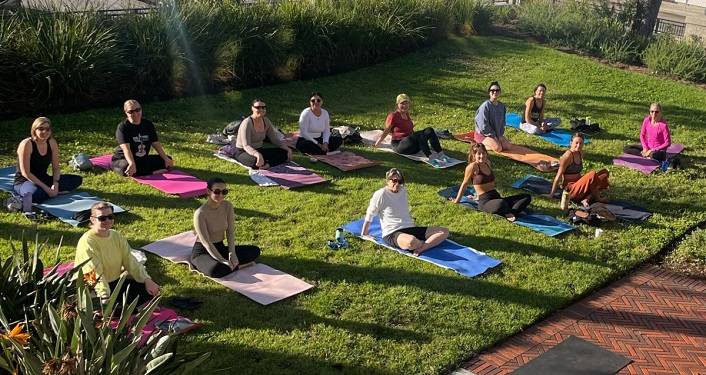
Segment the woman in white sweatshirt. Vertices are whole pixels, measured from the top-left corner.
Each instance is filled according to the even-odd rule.
[[[343,141],[340,135],[331,135],[330,128],[330,120],[328,112],[322,108],[323,98],[319,92],[315,92],[310,95],[310,106],[302,111],[299,120],[299,127],[300,133],[295,147],[301,152],[307,154],[324,155],[328,152],[336,151],[342,145]]]

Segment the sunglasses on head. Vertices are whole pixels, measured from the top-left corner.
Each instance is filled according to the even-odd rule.
[[[131,114],[138,113],[136,112],[141,112],[141,108],[134,108],[136,109],[131,109],[126,111],[126,113]]]
[[[105,222],[107,220],[114,220],[114,214],[107,214],[109,215],[93,216],[96,219],[101,222]]]
[[[229,190],[227,189],[213,189],[215,190],[211,190],[214,194],[219,195],[227,196],[226,195],[228,194]]]
[[[254,106],[252,107],[256,109],[263,110],[267,108],[267,106],[265,105],[261,105],[263,106]]]
[[[318,98],[317,98],[310,99],[310,102],[315,103],[321,103],[322,101],[322,100]]]

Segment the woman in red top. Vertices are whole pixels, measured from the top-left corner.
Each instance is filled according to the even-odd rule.
[[[392,137],[391,145],[394,151],[401,154],[410,155],[414,155],[421,151],[428,157],[431,164],[449,162],[448,158],[444,155],[438,138],[433,128],[428,127],[420,131],[414,131],[413,126],[413,122],[409,114],[409,110],[411,103],[409,96],[403,93],[398,95],[396,99],[396,110],[388,114],[385,125],[385,129],[374,145],[376,148],[390,133]]]

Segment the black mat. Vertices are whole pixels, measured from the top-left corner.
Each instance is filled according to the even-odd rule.
[[[611,375],[616,373],[632,361],[621,355],[610,352],[592,343],[571,335],[565,340],[513,372],[516,375]]]

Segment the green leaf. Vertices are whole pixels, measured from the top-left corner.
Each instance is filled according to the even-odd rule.
[[[152,372],[157,370],[169,360],[173,355],[173,353],[168,353],[163,355],[162,355],[152,360],[148,363],[146,367],[147,371],[145,375],[151,374]]]

